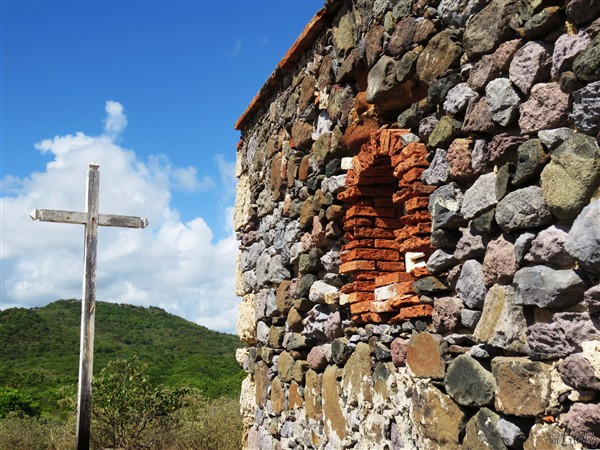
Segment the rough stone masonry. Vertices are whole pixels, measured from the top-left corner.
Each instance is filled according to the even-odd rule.
[[[237,358],[248,374],[241,397],[247,449],[510,449],[573,450],[600,446],[600,0],[327,0],[238,120],[236,227],[240,244],[236,293],[242,298],[237,332],[246,345]]]

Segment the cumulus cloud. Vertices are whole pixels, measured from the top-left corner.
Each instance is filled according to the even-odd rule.
[[[128,122],[123,107],[119,102],[107,102],[104,133],[98,136],[89,136],[83,133],[56,137],[36,143],[36,148],[53,157],[44,170],[22,178],[7,175],[2,181],[2,243],[0,250],[2,269],[1,308],[40,306],[59,298],[81,298],[83,239],[83,226],[75,225],[33,222],[28,215],[33,208],[73,210],[83,211],[85,207],[85,186],[88,163],[92,162],[100,164],[100,213],[145,216],[151,224],[144,230],[99,228],[97,283],[97,300],[157,306],[213,329],[234,332],[238,302],[234,292],[235,265],[237,246],[231,220],[226,239],[214,240],[213,232],[202,217],[181,222],[179,212],[170,205],[173,189],[199,191],[212,189],[221,192],[232,188],[230,177],[223,175],[233,164],[220,157],[214,162],[219,176],[216,181],[209,177],[199,178],[193,167],[174,167],[166,156],[154,156],[142,161],[135,152],[118,145],[117,140]],[[230,202],[218,214],[231,214]]]

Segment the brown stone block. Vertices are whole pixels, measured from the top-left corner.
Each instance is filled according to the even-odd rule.
[[[369,271],[375,269],[375,261],[369,261],[355,260],[353,261],[347,262],[340,265],[339,270],[340,273],[351,273],[357,271]]]
[[[310,172],[310,157],[309,155],[305,155],[300,162],[300,164],[298,170],[298,180],[301,181],[306,181]]]
[[[325,424],[325,433],[328,437],[335,434],[342,441],[346,435],[346,419],[340,405],[341,401],[339,393],[340,389],[338,382],[338,370],[336,365],[326,367],[323,375],[322,382],[323,421]]]
[[[375,281],[376,287],[379,287],[389,285],[394,283],[413,282],[413,277],[408,273],[403,271],[399,271],[393,273],[383,274],[377,277]]]
[[[370,238],[389,239],[395,237],[392,230],[380,228],[374,228],[360,227],[354,229],[354,238]]]
[[[407,349],[406,360],[407,365],[416,378],[427,378],[440,379],[444,378],[445,372],[445,364],[441,344],[442,340],[440,336],[431,334],[427,332],[423,332],[412,336]],[[415,309],[420,307],[416,306],[402,309],[399,315],[410,309]],[[424,307],[430,305],[420,305]]]
[[[389,272],[393,272],[405,270],[405,264],[402,262],[377,261],[376,264],[377,269],[383,271]]]
[[[429,197],[415,197],[406,201],[404,205],[407,213],[411,214],[415,211],[428,208],[429,201]]]
[[[288,409],[291,410],[302,407],[304,403],[304,399],[300,393],[299,385],[296,381],[292,381],[289,388],[288,393]]]
[[[372,118],[367,118],[362,121],[349,125],[344,134],[340,140],[340,143],[353,150],[358,151],[362,145],[368,142],[371,134],[379,129],[380,125],[376,119]]]

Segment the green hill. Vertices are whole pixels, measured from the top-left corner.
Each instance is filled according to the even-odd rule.
[[[94,373],[98,373],[110,360],[138,357],[141,362],[148,365],[148,374],[152,380],[173,387],[187,386],[199,388],[203,394],[209,397],[227,396],[237,397],[244,374],[235,360],[235,350],[242,346],[237,336],[212,331],[155,307],[148,308],[129,305],[97,302],[95,329]],[[30,395],[47,411],[51,411],[65,391],[76,392],[78,368],[81,302],[77,300],[59,300],[44,307],[31,309],[17,308],[0,311],[0,386],[10,386]]]

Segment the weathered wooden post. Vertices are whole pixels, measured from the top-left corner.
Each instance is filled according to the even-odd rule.
[[[108,226],[134,228],[145,228],[148,224],[148,220],[139,217],[99,214],[99,165],[90,163],[87,178],[87,199],[86,212],[36,209],[29,214],[33,220],[52,222],[81,224],[85,225],[85,238],[84,261],[80,349],[77,422],[77,450],[89,450],[92,397],[93,355],[96,287],[96,271],[98,226]]]

